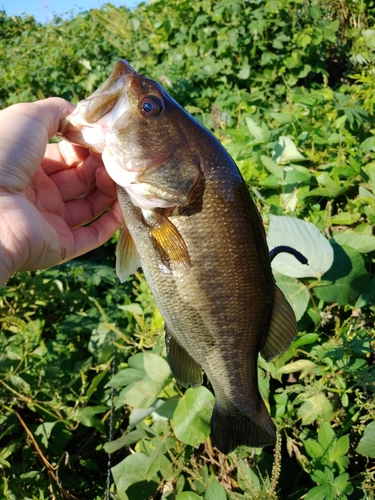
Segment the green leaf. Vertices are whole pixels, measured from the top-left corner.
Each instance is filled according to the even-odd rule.
[[[347,230],[347,231],[339,233],[334,236],[334,240],[340,245],[345,245],[350,247],[362,253],[366,253],[371,252],[375,250],[375,237],[373,236],[359,234],[352,230]]]
[[[307,160],[298,150],[292,139],[286,136],[280,136],[276,145],[274,151],[272,158],[278,164],[282,164],[294,162],[305,161]]]
[[[360,218],[360,214],[358,213],[341,212],[330,219],[330,223],[333,225],[351,225],[357,222]]]
[[[339,498],[346,498],[346,494],[350,495],[353,491],[353,487],[351,483],[347,480],[349,480],[349,475],[348,473],[344,473],[335,478],[335,479],[333,483],[333,486]]]
[[[204,442],[210,434],[210,421],[215,400],[213,395],[209,390],[204,387],[189,388],[179,402],[173,416],[173,426],[176,437],[182,442],[195,447]]]
[[[131,304],[125,305],[119,305],[118,308],[122,310],[126,311],[138,316],[143,316],[143,312],[142,308],[139,304],[135,303]]]
[[[307,277],[318,277],[325,273],[331,267],[334,255],[333,250],[329,242],[312,223],[291,217],[278,216],[270,215],[270,222],[267,240],[269,248],[272,249],[280,245],[287,245],[297,250],[309,260],[307,265],[301,264],[296,258],[291,255],[286,253],[282,253],[276,256],[272,263],[272,268],[276,271],[287,276],[296,278]]]
[[[319,427],[317,432],[318,436],[318,440],[324,450],[326,450],[332,446],[336,439],[336,435],[335,433],[328,422],[323,422]]]
[[[152,380],[142,380],[138,382],[129,386],[125,389],[120,392],[116,406],[118,408],[126,404],[131,406],[135,408],[144,409],[148,409],[150,406],[156,399],[159,393],[162,388],[162,384],[159,383]]]
[[[329,498],[327,495],[327,488],[324,484],[324,486],[317,486],[310,489],[305,498],[307,500],[328,500]],[[328,490],[328,494],[330,492],[329,488]]]
[[[283,168],[278,165],[273,160],[268,157],[262,154],[260,158],[263,164],[271,174],[273,174],[276,178],[283,179],[284,175]]]
[[[17,375],[11,375],[8,380],[11,385],[16,389],[21,392],[25,393],[29,393],[31,388],[29,383],[27,383],[24,379]]]
[[[118,489],[124,491],[125,491],[133,484],[144,481],[147,481],[147,476],[149,468],[151,465],[151,459],[143,453],[137,452],[128,456],[117,465],[111,469],[114,480]]]
[[[324,455],[325,451],[320,444],[315,441],[311,440],[307,440],[303,442],[307,453],[311,458],[315,459],[319,459]]]
[[[201,500],[202,498],[195,493],[190,491],[185,492],[180,493],[176,496],[176,500]]]
[[[144,351],[144,364],[145,370],[148,376],[154,381],[163,384],[170,377],[171,373],[169,365],[162,357],[152,353],[149,351]]]
[[[307,287],[302,283],[293,278],[284,275],[274,271],[274,275],[277,284],[284,294],[292,307],[296,317],[296,320],[299,321],[302,317],[306,310],[310,299],[310,295]]]
[[[300,379],[301,378],[305,377],[308,373],[310,373],[312,369],[316,367],[315,363],[309,360],[304,359],[300,359],[293,362],[289,363],[278,369],[276,373],[279,374],[286,374],[293,373],[301,371]]]
[[[371,458],[375,458],[375,422],[370,422],[365,429],[365,431],[356,449],[356,452],[362,455],[367,456]]]
[[[48,445],[48,441],[51,435],[51,433],[53,429],[57,422],[58,421],[53,421],[55,422],[44,422],[43,424],[39,425],[35,431],[35,435],[37,435],[41,436],[41,440],[43,444],[47,449]]]
[[[120,449],[124,447],[129,446],[148,436],[144,430],[135,430],[125,434],[121,437],[113,441],[104,444],[104,449],[106,453],[111,454]]]
[[[227,498],[227,494],[226,496],[225,490],[221,485],[215,478],[209,485],[205,493],[205,500],[226,500]]]
[[[248,483],[250,483],[253,490],[257,492],[261,492],[261,486],[259,478],[249,466],[240,458],[240,465],[238,479],[239,485],[244,491],[248,491],[249,489]]]
[[[318,417],[324,420],[329,420],[333,414],[333,410],[331,405],[329,401],[323,393],[317,394],[307,398],[305,400],[301,406],[298,410],[297,414],[301,419],[303,425],[308,425],[315,421]]]
[[[371,151],[375,151],[375,138],[373,135],[362,142],[360,145],[361,150],[367,153],[367,152]]]
[[[334,255],[334,261],[330,270],[323,275],[321,283],[314,284],[314,292],[317,297],[327,302],[336,302],[342,305],[347,305],[356,299],[366,286],[369,280],[369,275],[365,267],[363,258],[360,253],[348,246],[340,246],[333,240],[331,242]]]
[[[107,383],[105,387],[123,387],[139,381],[145,376],[145,372],[146,371],[132,368],[126,368],[121,370],[111,378],[111,380]]]
[[[100,431],[104,433],[104,425],[102,421],[96,417],[97,414],[107,412],[109,407],[101,405],[103,406],[88,406],[79,411],[76,415],[77,420],[82,424],[87,427],[94,427]]]
[[[268,140],[269,136],[269,132],[266,126],[264,125],[261,127],[258,126],[255,121],[248,117],[246,119],[246,123],[249,131],[256,141],[261,142],[265,142]]]
[[[269,112],[270,116],[278,122],[283,125],[284,124],[289,123],[293,121],[293,117],[289,114],[287,113],[283,113]]]
[[[250,65],[244,65],[241,69],[238,74],[238,78],[245,80],[249,78],[251,69]]]

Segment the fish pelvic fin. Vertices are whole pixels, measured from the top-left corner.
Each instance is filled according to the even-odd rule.
[[[274,284],[274,305],[269,329],[265,343],[261,351],[262,356],[268,361],[288,349],[292,341],[296,338],[298,330],[294,313],[290,305],[281,290]]]
[[[125,282],[141,265],[140,259],[133,240],[127,227],[124,225],[121,230],[119,238],[116,247],[116,273],[121,283]]]
[[[216,401],[211,420],[211,434],[214,445],[223,453],[227,454],[233,451],[239,446],[244,445],[254,447],[262,447],[275,444],[276,438],[276,428],[270,417],[263,401],[259,398],[259,405],[257,410],[252,413],[252,415],[247,415],[233,407],[233,411],[221,408]]]
[[[171,371],[174,377],[179,384],[187,388],[190,387],[196,387],[201,385],[203,381],[202,368],[178,342],[169,332],[167,325],[166,328],[166,344],[167,356]]]
[[[191,266],[190,257],[185,241],[176,227],[161,211],[155,210],[142,210],[143,215],[151,236],[153,240],[154,246],[164,264],[177,274],[181,274],[189,270]]]

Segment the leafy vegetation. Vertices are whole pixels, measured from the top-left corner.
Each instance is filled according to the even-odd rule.
[[[288,351],[269,363],[259,358],[260,389],[278,428],[276,448],[254,449],[243,447],[226,457],[213,448],[209,435],[209,422],[214,399],[209,386],[183,391],[172,378],[165,356],[163,324],[141,272],[119,286],[114,271],[114,240],[83,258],[43,272],[19,273],[0,292],[0,493],[2,499],[105,498],[108,452],[111,456],[112,474],[111,498],[125,500],[166,499],[170,500],[299,499],[369,499],[375,497],[375,363],[375,268],[375,170],[374,107],[375,35],[373,2],[334,2],[199,0],[195,2],[158,0],[132,11],[107,5],[66,20],[58,18],[42,27],[31,17],[7,17],[0,13],[0,97],[2,106],[57,94],[75,102],[88,94],[107,77],[118,57],[126,57],[137,69],[160,80],[174,96],[219,137],[238,164],[260,210],[273,247],[279,231],[309,257],[310,266],[299,266],[280,254],[273,262],[276,280],[293,305],[299,323],[299,336]],[[319,230],[317,236],[305,221]],[[115,411],[111,420],[112,399]]]

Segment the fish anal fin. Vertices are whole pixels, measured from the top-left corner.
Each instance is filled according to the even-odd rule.
[[[128,228],[124,225],[121,230],[119,238],[116,247],[116,273],[121,283],[125,282],[141,265],[140,259],[133,240],[129,232]]]
[[[257,410],[248,415],[233,408],[223,409],[216,400],[211,420],[211,434],[214,445],[223,453],[227,454],[234,450],[239,446],[244,445],[254,447],[262,447],[275,444],[276,438],[276,430],[263,401],[259,397],[259,402]]]
[[[182,273],[187,271],[191,268],[190,256],[185,241],[176,227],[161,211],[155,210],[142,210],[145,220],[154,243],[155,248],[158,252],[163,263],[177,273]]]
[[[262,356],[268,361],[277,355],[280,354],[288,349],[292,341],[296,338],[298,330],[294,312],[281,290],[275,284],[274,297],[274,305],[269,329],[264,346],[261,351]]]
[[[166,325],[166,344],[168,361],[173,375],[179,384],[185,387],[196,387],[202,384],[203,380],[202,371],[201,367],[168,331],[168,327]]]

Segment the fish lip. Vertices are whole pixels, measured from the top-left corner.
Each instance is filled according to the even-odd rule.
[[[174,151],[168,151],[167,153],[157,156],[147,161],[142,160],[143,167],[136,167],[131,168],[131,172],[139,172],[139,179],[141,179],[143,174],[151,174],[159,169],[163,166],[164,162],[170,159],[174,155]]]

